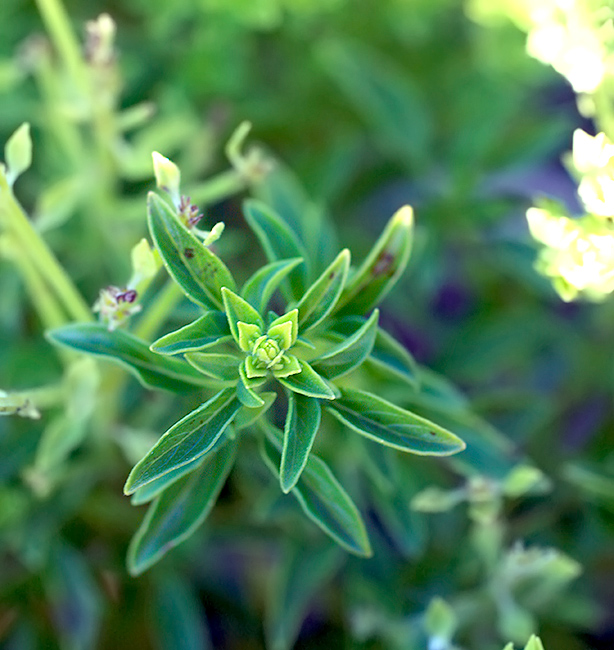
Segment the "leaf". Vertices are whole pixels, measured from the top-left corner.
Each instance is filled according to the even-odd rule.
[[[351,274],[335,308],[336,312],[344,313],[363,314],[378,304],[394,285],[404,270],[408,262],[412,244],[413,226],[413,212],[411,207],[406,205],[395,213],[374,245],[369,254],[357,271]]]
[[[319,324],[333,309],[343,289],[347,278],[350,262],[350,253],[348,249],[344,249],[312,285],[297,305],[299,312],[298,320],[301,333]]]
[[[284,431],[284,438],[280,471],[280,478],[281,488],[284,493],[288,493],[296,484],[306,464],[320,424],[321,416],[321,408],[318,400],[291,392],[288,396],[288,409]]]
[[[267,332],[267,336],[271,338],[276,338],[282,350],[287,350],[293,346],[296,342],[298,334],[298,310],[294,309],[273,320],[269,325]]]
[[[324,462],[312,454],[292,493],[296,498],[307,516],[342,547],[359,556],[368,557],[372,554],[364,523],[356,506]],[[263,442],[262,452],[266,463],[275,475],[279,476],[281,455],[277,445],[266,437]],[[273,427],[269,427],[269,431],[273,431]],[[275,430],[275,438],[279,434]]]
[[[302,372],[284,377],[277,377],[277,380],[285,387],[294,392],[311,397],[330,400],[335,400],[335,393],[330,385],[314,371],[312,367],[305,361],[298,359]]]
[[[222,307],[221,288],[226,287],[232,289],[236,287],[233,277],[224,263],[214,254],[194,235],[187,230],[167,203],[156,194],[150,193],[148,197],[148,222],[151,235],[162,257],[165,267],[189,298],[198,304],[208,309],[217,309]]]
[[[264,400],[250,387],[253,385],[248,377],[247,377],[244,364],[241,364],[240,369],[240,379],[236,387],[236,393],[238,398],[245,407],[250,408],[258,408],[264,406]]]
[[[373,348],[366,362],[394,381],[401,379],[415,388],[419,385],[418,370],[417,364],[406,348],[383,329],[378,328]]]
[[[332,379],[348,373],[362,364],[372,351],[376,337],[379,312],[376,308],[368,320],[351,335],[338,344],[331,348],[312,362],[314,370],[327,379]]]
[[[218,451],[207,456],[199,468],[178,480],[165,490],[150,507],[142,524],[132,540],[128,552],[128,567],[131,575],[138,575],[158,561],[169,551],[194,533],[211,511],[234,463],[237,443],[233,441]]]
[[[254,408],[243,407],[238,413],[233,422],[233,426],[239,431],[251,425],[267,411],[275,401],[277,394],[271,391],[267,391],[257,394],[263,400],[263,404],[261,406]]]
[[[258,238],[270,263],[293,258],[301,258],[306,262],[296,267],[290,271],[287,278],[281,285],[282,290],[287,298],[297,300],[304,295],[307,285],[307,262],[308,258],[296,235],[284,221],[274,212],[264,204],[255,200],[247,200],[244,204],[244,212],[247,222]]]
[[[280,284],[294,268],[303,263],[303,259],[299,257],[287,260],[282,260],[265,265],[251,276],[244,286],[240,293],[244,299],[252,305],[257,311],[261,313],[265,311],[271,297]]]
[[[209,382],[197,371],[182,360],[156,354],[150,350],[146,343],[122,330],[109,331],[104,325],[97,323],[78,323],[64,326],[48,332],[47,336],[52,342],[95,355],[105,357],[128,368],[140,381],[143,385],[152,388],[160,388],[176,392],[192,391],[199,387],[208,386]]]
[[[310,606],[322,592],[327,583],[331,580],[342,564],[343,554],[339,548],[327,542],[326,546],[292,548],[286,555],[270,595],[269,605],[267,609],[266,624],[267,647],[271,650],[289,650],[293,648]]]
[[[246,301],[231,290],[224,288],[222,292],[224,307],[231,333],[237,344],[240,345],[241,340],[238,323],[241,322],[251,325],[257,326],[261,332],[264,328],[264,321],[258,312]],[[252,351],[247,349],[243,351]]]
[[[204,349],[219,343],[221,339],[230,338],[230,331],[226,315],[220,311],[209,311],[195,321],[181,328],[163,336],[150,345],[150,349],[156,353],[173,355],[191,351]]]
[[[209,377],[223,381],[232,381],[238,379],[239,373],[239,364],[241,360],[237,357],[229,354],[217,353],[190,352],[185,355],[186,360],[195,368],[200,372]]]
[[[193,461],[210,451],[240,408],[234,387],[223,389],[208,401],[176,423],[166,432],[148,453],[132,470],[126,482],[124,492],[128,495],[157,478]]]
[[[433,423],[367,392],[342,388],[340,397],[329,403],[327,407],[334,416],[349,427],[381,444],[387,445],[403,451],[424,455],[450,455],[463,450],[466,446],[457,436]]]

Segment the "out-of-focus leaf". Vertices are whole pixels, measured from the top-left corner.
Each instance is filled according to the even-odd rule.
[[[218,343],[224,338],[229,339],[230,331],[226,315],[219,311],[209,311],[197,320],[181,328],[163,336],[150,345],[150,350],[160,354],[175,354],[204,349]]]
[[[126,482],[124,491],[128,495],[150,482],[174,470],[195,460],[210,451],[240,408],[240,403],[235,394],[235,388],[225,388],[205,403],[171,427],[160,439],[150,451],[132,470]]]
[[[236,450],[236,441],[231,441],[216,452],[209,454],[198,468],[176,481],[162,492],[151,506],[141,526],[132,540],[128,553],[128,567],[132,575],[138,575],[158,561],[169,551],[190,536],[203,522],[213,507],[216,501],[234,462]]]
[[[418,454],[449,455],[464,450],[465,444],[457,436],[437,425],[397,406],[375,395],[361,391],[349,389],[341,389],[341,396],[327,404],[328,410],[343,423],[358,432],[380,443],[405,451]]]
[[[184,361],[157,354],[151,351],[146,343],[122,330],[109,331],[104,325],[96,323],[78,323],[64,326],[46,333],[51,341],[85,352],[104,357],[121,364],[129,370],[147,387],[164,389],[176,392],[192,391],[209,383],[201,374]]]
[[[152,237],[170,274],[181,287],[188,297],[207,309],[218,309],[222,307],[221,288],[225,287],[235,289],[235,282],[226,265],[195,236],[186,229],[165,201],[154,193],[150,193],[148,199],[148,223]]]
[[[243,298],[255,308],[259,313],[263,313],[266,309],[268,302],[275,291],[290,272],[297,266],[304,261],[300,258],[293,258],[295,259],[283,260],[265,265],[252,275],[246,283],[241,291]]]
[[[320,424],[321,414],[320,402],[316,399],[299,394],[289,393],[288,398],[288,409],[284,431],[284,439],[280,471],[280,479],[282,491],[286,494],[295,486],[306,464]]]

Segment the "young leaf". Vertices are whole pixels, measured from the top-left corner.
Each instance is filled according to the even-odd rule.
[[[215,353],[191,352],[185,355],[186,360],[195,368],[200,372],[209,377],[223,381],[232,381],[238,379],[239,373],[238,368],[241,360],[235,356],[229,354]]]
[[[255,200],[249,200],[244,203],[244,212],[247,222],[258,238],[269,261],[274,262],[298,257],[305,260],[305,264],[299,265],[289,272],[287,280],[281,285],[287,298],[297,300],[304,295],[307,284],[307,262],[308,258],[303,247],[299,242],[294,232],[283,222],[281,218],[264,204]]]
[[[234,462],[237,442],[233,440],[221,450],[209,455],[199,468],[174,483],[161,494],[150,508],[141,526],[131,542],[128,553],[128,567],[131,575],[138,575],[161,559],[166,553],[193,534],[206,518],[216,501]]]
[[[295,258],[287,260],[282,260],[268,264],[257,271],[252,276],[245,284],[241,292],[242,297],[254,307],[260,313],[264,312],[271,297],[281,283],[293,269],[303,262],[302,258]]]
[[[294,309],[273,320],[268,327],[267,334],[268,337],[277,338],[282,349],[287,350],[295,344],[298,334],[298,310]]]
[[[376,308],[367,321],[352,334],[317,358],[313,363],[314,370],[327,379],[332,379],[346,374],[355,368],[361,365],[371,352],[376,338],[379,312]]]
[[[197,350],[201,350],[218,343],[225,337],[230,337],[230,331],[225,313],[218,311],[209,311],[195,321],[175,331],[166,334],[150,345],[151,350],[160,354],[172,355]]]
[[[312,285],[297,305],[299,312],[299,325],[302,332],[319,324],[333,309],[342,291],[346,281],[350,263],[350,253],[348,249],[344,249]]]
[[[331,400],[335,400],[335,393],[330,384],[316,373],[310,365],[306,361],[298,360],[301,367],[301,372],[283,377],[276,377],[280,383],[291,391],[310,397]]]
[[[284,439],[280,471],[280,480],[282,491],[287,494],[296,484],[306,464],[320,424],[321,414],[320,402],[314,398],[290,392],[288,396],[288,411],[284,431]]]
[[[174,425],[165,433],[148,453],[132,470],[126,482],[124,490],[128,496],[142,486],[204,455],[212,448],[234,417],[241,405],[235,394],[234,387],[224,389]]]
[[[78,323],[64,326],[47,333],[48,338],[54,343],[58,343],[84,352],[108,358],[126,367],[147,387],[164,389],[176,392],[190,391],[200,387],[209,385],[209,381],[188,364],[181,360],[156,354],[142,341],[122,330],[109,331],[104,325],[97,323]]]
[[[292,493],[297,499],[306,515],[334,540],[349,551],[359,556],[368,557],[372,554],[364,523],[356,506],[324,462],[312,454]],[[274,474],[278,476],[281,457],[277,442],[264,438],[262,449],[264,460]]]
[[[277,394],[271,391],[265,391],[258,394],[258,396],[263,400],[263,404],[259,407],[253,408],[242,407],[240,411],[237,414],[233,422],[233,426],[239,431],[251,425],[267,411],[275,401]]]
[[[404,270],[409,258],[412,243],[413,221],[413,212],[411,206],[404,206],[397,211],[390,220],[365,260],[358,270],[351,274],[334,311],[345,313],[363,314],[379,303],[396,282]]]
[[[244,364],[241,364],[240,369],[240,378],[236,388],[236,393],[238,398],[245,407],[250,408],[258,408],[263,406],[265,402],[251,387],[252,383],[246,374]]]
[[[248,324],[256,326],[262,331],[264,327],[264,321],[260,315],[249,303],[232,291],[226,288],[222,288],[222,293],[225,311],[228,321],[231,333],[237,344],[240,345],[241,336],[238,327],[238,322],[242,322]]]
[[[433,423],[367,392],[343,388],[339,397],[328,405],[330,412],[342,422],[356,431],[380,443],[404,451],[424,455],[450,455],[465,449],[465,443],[455,435]]]
[[[150,232],[168,271],[190,299],[208,309],[218,309],[222,307],[221,288],[225,287],[236,289],[234,279],[225,264],[182,225],[176,215],[167,203],[156,194],[150,193],[148,197],[148,221]]]

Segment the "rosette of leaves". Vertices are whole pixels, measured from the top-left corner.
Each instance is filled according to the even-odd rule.
[[[131,470],[124,489],[136,505],[152,501],[144,522],[132,541],[127,564],[134,574],[142,572],[189,535],[203,522],[214,504],[231,469],[243,435],[259,435],[263,460],[280,481],[281,490],[295,496],[306,515],[342,546],[357,555],[368,556],[371,552],[366,530],[359,511],[324,461],[311,452],[325,411],[352,430],[386,446],[417,454],[448,455],[464,449],[464,443],[449,431],[387,401],[384,397],[352,387],[352,372],[366,362],[383,364],[400,373],[412,361],[402,347],[378,327],[378,310],[374,308],[401,275],[410,254],[413,222],[411,207],[401,208],[392,218],[368,256],[358,268],[351,269],[349,250],[343,250],[319,273],[312,271],[316,262],[293,227],[262,202],[251,199],[244,204],[246,220],[265,250],[269,262],[257,271],[239,288],[227,265],[180,220],[173,203],[152,192],[148,200],[148,222],[151,235],[166,268],[188,298],[204,310],[198,319],[148,345],[123,329],[109,331],[101,324],[74,324],[51,332],[52,341],[116,360],[133,372],[146,386],[178,391],[195,390],[207,395],[200,406],[172,426]],[[273,303],[285,305],[280,314],[268,308]],[[284,421],[283,430],[274,423]]]

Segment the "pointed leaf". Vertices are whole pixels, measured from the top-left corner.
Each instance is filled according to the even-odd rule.
[[[349,551],[359,556],[368,557],[372,554],[364,523],[356,506],[324,462],[312,454],[292,493],[297,499],[306,515],[334,540]],[[265,461],[273,473],[278,477],[281,458],[277,440],[273,442],[265,437],[262,450]],[[276,431],[275,438],[280,435]]]
[[[287,494],[296,484],[306,464],[320,424],[321,414],[320,403],[314,398],[304,396],[300,394],[290,393],[288,397],[288,411],[284,431],[284,439],[280,471],[280,480],[282,491]]]
[[[122,330],[109,331],[104,325],[97,323],[78,323],[64,326],[47,333],[48,338],[53,342],[95,355],[105,357],[124,366],[134,374],[144,386],[155,388],[161,388],[176,392],[183,392],[193,390],[200,386],[208,386],[210,382],[184,361],[157,354],[151,351],[145,342]]]
[[[128,496],[142,486],[202,456],[212,448],[234,417],[240,407],[240,402],[236,397],[234,388],[225,388],[205,403],[171,427],[141,461],[132,470],[126,482],[124,490]]]
[[[231,290],[224,288],[222,292],[225,312],[227,317],[231,333],[237,344],[240,345],[241,336],[238,327],[238,322],[243,322],[247,324],[256,325],[262,333],[264,327],[264,321],[258,312],[246,301]]]
[[[268,264],[257,271],[252,276],[245,284],[241,292],[242,297],[254,307],[260,313],[264,312],[272,295],[289,273],[299,265],[303,263],[303,259],[298,257],[292,259],[282,260]]]
[[[263,404],[259,407],[253,408],[242,407],[240,411],[237,414],[233,422],[233,426],[239,431],[251,425],[267,411],[275,401],[277,394],[272,391],[265,391],[258,394],[259,397],[263,400]]]
[[[379,312],[376,308],[367,321],[352,334],[317,358],[313,363],[314,370],[327,379],[332,379],[346,374],[355,368],[361,365],[371,352],[376,338]]]
[[[366,312],[379,303],[396,282],[404,270],[408,261],[411,249],[413,228],[413,212],[410,206],[404,206],[395,213],[360,268],[351,275],[342,294],[334,310],[339,312],[361,314]]]
[[[204,349],[219,343],[222,338],[231,336],[227,319],[224,313],[220,311],[209,311],[195,321],[177,330],[163,336],[150,345],[150,349],[156,353],[173,355],[191,351]]]
[[[327,406],[331,413],[350,428],[380,443],[408,452],[424,455],[450,455],[463,450],[466,446],[457,436],[429,421],[386,401],[375,395],[361,391],[349,389],[342,389],[341,396]]]
[[[156,194],[150,193],[148,197],[148,223],[152,237],[168,271],[190,299],[208,309],[222,308],[221,287],[235,288],[235,282],[226,265],[195,236],[186,229],[168,204]]]
[[[275,262],[281,260],[299,257],[305,260],[305,264],[299,265],[290,271],[287,279],[280,285],[287,298],[297,300],[304,295],[307,285],[307,273],[306,262],[308,258],[303,247],[299,242],[297,236],[279,216],[264,204],[255,200],[249,200],[244,203],[244,212],[247,222],[258,238],[269,262]]]
[[[244,364],[241,364],[240,369],[240,378],[236,388],[237,396],[243,405],[248,408],[258,408],[264,406],[264,400],[250,387],[251,383],[250,378],[247,377]]]
[[[333,309],[344,287],[348,273],[350,261],[350,253],[348,249],[344,249],[313,284],[297,305],[299,312],[299,325],[302,332],[319,324]]]
[[[282,349],[287,350],[295,344],[298,334],[298,310],[294,309],[273,320],[270,324],[267,331],[267,336],[274,338],[278,338]]]
[[[216,501],[234,462],[237,442],[233,441],[218,451],[209,455],[199,468],[174,483],[164,491],[150,507],[142,524],[131,542],[128,554],[128,567],[132,575],[138,575],[161,559],[166,553],[193,534],[206,518]]]
[[[192,352],[185,354],[186,360],[195,368],[200,372],[209,377],[223,381],[232,381],[238,379],[241,360],[237,357],[229,354],[215,353]]]
[[[419,385],[418,370],[417,364],[406,348],[383,329],[378,328],[374,346],[367,360],[368,364],[392,380],[401,379],[415,388]]]
[[[335,400],[335,393],[332,387],[323,378],[319,376],[307,362],[302,360],[298,360],[301,367],[301,372],[284,377],[276,376],[279,382],[291,391],[304,395],[317,398],[331,400]]]

